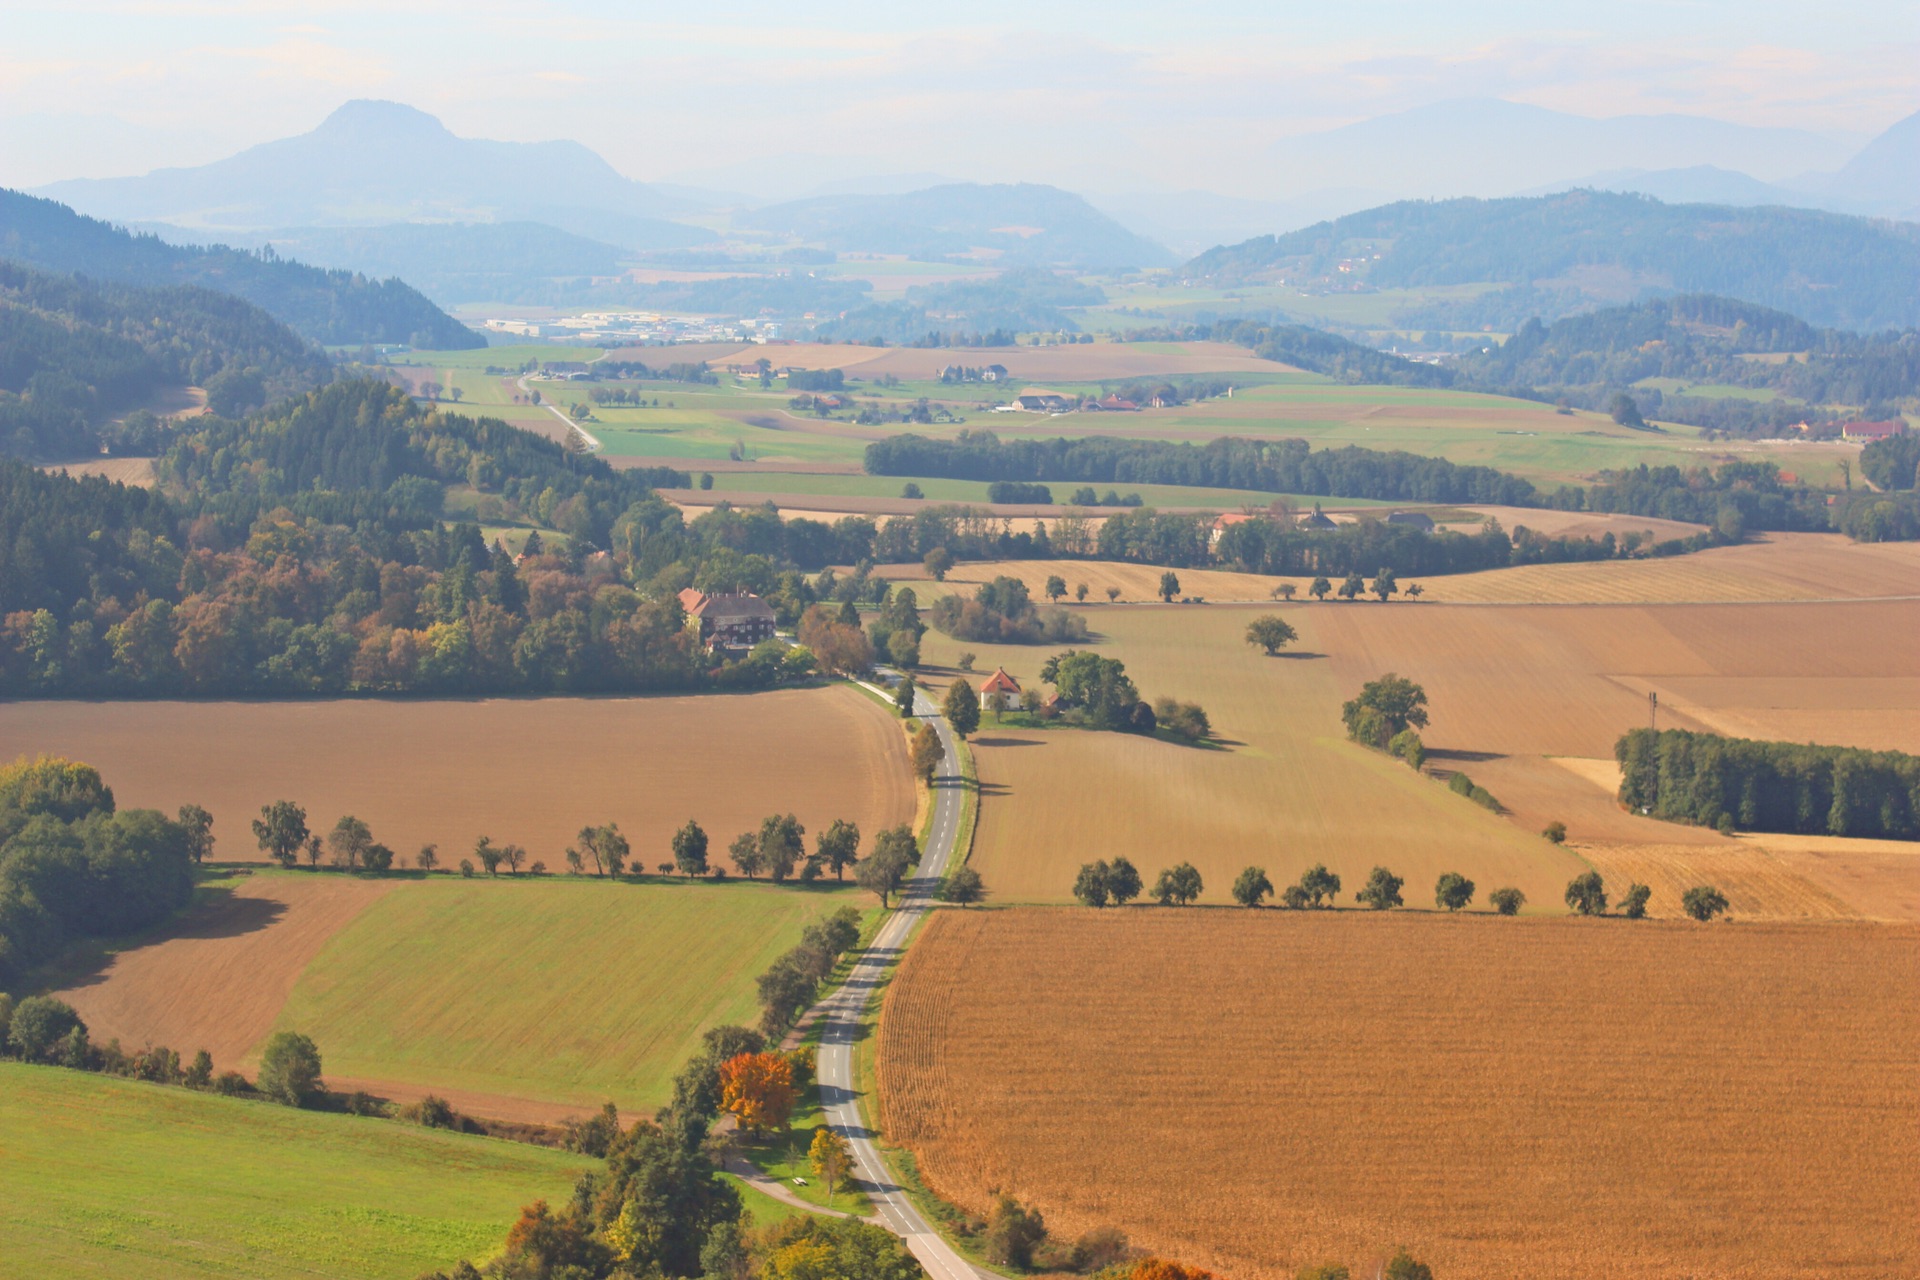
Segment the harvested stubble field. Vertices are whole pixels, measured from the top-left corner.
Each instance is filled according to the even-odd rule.
[[[1243,642],[1252,609],[1151,606],[1089,609],[1086,616],[1102,638],[1097,651],[1122,660],[1144,696],[1199,701],[1209,712],[1221,744],[1211,750],[1126,734],[1061,729],[1001,730],[988,714],[974,743],[984,798],[972,859],[996,901],[1066,901],[1079,864],[1124,852],[1150,881],[1160,868],[1189,859],[1203,872],[1207,902],[1225,901],[1233,877],[1248,864],[1263,865],[1277,886],[1290,882],[1314,862],[1324,862],[1355,890],[1375,863],[1388,863],[1423,898],[1443,871],[1460,871],[1486,889],[1519,886],[1534,905],[1556,904],[1567,881],[1585,869],[1578,859],[1381,754],[1344,741],[1339,704],[1354,693],[1327,658],[1331,650],[1308,624],[1331,607],[1293,609],[1304,639],[1291,656],[1270,659]],[[980,672],[1002,664],[1026,686],[1037,685],[1039,667],[1055,647],[966,645],[931,631],[922,646],[930,661],[950,665],[960,650],[975,650]]]
[[[1201,750],[1114,733],[981,728],[978,757],[985,798],[974,858],[992,892],[1005,901],[1065,901],[1078,864],[1123,851],[1148,873],[1186,858],[1198,865],[1216,902],[1243,865],[1263,865],[1278,886],[1323,860],[1354,889],[1377,862],[1406,877],[1409,902],[1425,902],[1439,873],[1459,870],[1486,892],[1505,883],[1522,888],[1534,908],[1558,913],[1565,883],[1606,847],[1708,846],[1729,857],[1765,845],[1753,868],[1728,878],[1740,915],[1823,915],[1842,902],[1848,914],[1915,920],[1915,892],[1900,889],[1917,860],[1852,840],[1804,857],[1816,840],[1776,835],[1750,842],[1628,814],[1614,800],[1613,744],[1623,730],[1646,722],[1648,690],[1660,692],[1663,725],[1920,752],[1920,600],[1788,604],[1546,607],[1368,603],[1277,606],[1302,635],[1287,657],[1266,658],[1242,639],[1255,607],[1088,607],[1099,651],[1124,661],[1144,696],[1198,701],[1209,710],[1224,750]],[[1365,681],[1392,670],[1421,682],[1430,696],[1429,769],[1441,775],[1462,769],[1508,807],[1508,817],[1493,816],[1388,758],[1342,741],[1339,707]],[[951,665],[961,650],[974,650],[979,672],[1001,665],[1030,685],[1052,646],[974,646],[931,632],[923,648],[930,661]],[[1655,880],[1654,914],[1677,914],[1680,867]],[[1555,850],[1533,835],[1552,820],[1567,822],[1576,850]]]
[[[265,1035],[278,1028],[302,1031],[320,1044],[331,1085],[406,1100],[430,1091],[489,1117],[547,1123],[614,1101],[628,1112],[667,1102],[671,1078],[710,1026],[755,1021],[755,978],[815,920],[844,904],[865,907],[869,900],[850,887],[807,889],[741,882],[633,884],[567,877],[361,882],[330,874],[273,872],[246,879],[233,899],[198,909],[166,936],[118,953],[99,973],[62,992],[87,1018],[96,1040],[169,1045],[187,1054],[206,1046],[220,1067],[253,1070]]]
[[[264,860],[248,827],[263,805],[285,798],[305,806],[311,828],[324,834],[341,814],[355,814],[405,860],[423,843],[436,843],[446,867],[470,853],[479,835],[522,845],[551,871],[564,869],[563,852],[585,825],[616,821],[646,865],[670,859],[670,835],[692,816],[706,828],[718,849],[770,813],[793,811],[812,832],[843,816],[871,832],[911,818],[914,792],[898,727],[879,706],[849,688],[829,688],[728,696],[258,702],[22,702],[0,705],[0,758],[47,752],[89,762],[102,771],[122,807],[154,807],[170,813],[185,801],[201,804],[215,817],[216,860]]]
[[[1491,1278],[1893,1276],[1920,1270],[1920,1005],[1920,930],[1849,922],[1744,925],[1135,908],[939,913],[901,967],[879,1024],[877,1081],[886,1136],[912,1149],[935,1190],[978,1214],[997,1188],[1036,1204],[1064,1234],[1114,1222],[1151,1250],[1236,1277],[1269,1280],[1330,1259],[1361,1269],[1403,1245],[1443,1275]]]
[[[390,1280],[496,1253],[519,1207],[537,1197],[562,1201],[586,1159],[557,1151],[391,1122],[312,1112],[48,1067],[0,1064],[0,1273],[43,1280],[89,1277],[330,1277],[339,1280]]]
[[[1423,589],[1422,603],[1505,604],[1662,604],[1920,598],[1920,543],[1856,544],[1838,534],[1769,534],[1764,541],[1667,558],[1523,566],[1466,574],[1425,577],[1401,575],[1401,587],[1417,580]],[[1049,575],[1063,576],[1070,590],[1079,582],[1088,583],[1093,603],[1104,603],[1106,586],[1121,587],[1121,602],[1156,601],[1162,567],[1110,561],[970,561],[954,567],[943,585],[925,580],[923,567],[913,564],[881,566],[878,572],[912,586],[925,604],[934,593],[970,589],[1001,574],[1021,579],[1038,600]],[[1209,569],[1178,569],[1183,593],[1215,602],[1267,601],[1282,583],[1293,583],[1298,601],[1306,602],[1311,577],[1279,577]]]

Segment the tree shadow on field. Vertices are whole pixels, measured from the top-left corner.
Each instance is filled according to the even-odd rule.
[[[1040,747],[1048,744],[1038,740],[1022,738],[1004,738],[976,737],[973,741],[973,745],[998,748],[1005,747]]]
[[[269,928],[285,915],[287,908],[283,902],[257,897],[240,897],[227,893],[189,909],[183,916],[139,933],[111,939],[95,940],[69,955],[61,964],[42,975],[44,985],[72,988],[93,986],[104,982],[116,956],[175,940],[211,940],[237,937]]]
[[[1307,651],[1282,651],[1266,656],[1274,658],[1289,660],[1322,660],[1329,656],[1323,653]]]
[[[1508,758],[1506,753],[1454,749],[1428,748],[1425,753],[1427,759],[1434,760],[1467,762],[1468,763],[1501,760]]]

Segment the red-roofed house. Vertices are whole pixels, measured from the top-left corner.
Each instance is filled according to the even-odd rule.
[[[1210,546],[1218,544],[1227,529],[1237,524],[1245,522],[1253,517],[1245,513],[1229,513],[1218,516],[1210,528]]]
[[[1022,692],[1018,682],[1002,667],[998,667],[990,677],[982,683],[979,692],[984,695],[995,693],[1003,693],[1015,698]]]
[[[776,622],[774,612],[760,597],[750,594],[708,594],[688,587],[679,593],[680,602],[691,620],[698,623],[701,642],[710,649],[747,649],[774,636]]]

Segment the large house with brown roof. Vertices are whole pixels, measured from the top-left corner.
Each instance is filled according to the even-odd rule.
[[[690,626],[697,624],[702,645],[710,649],[747,649],[774,636],[776,621],[774,612],[764,600],[752,594],[708,594],[689,588],[679,592],[679,599],[690,620]]]

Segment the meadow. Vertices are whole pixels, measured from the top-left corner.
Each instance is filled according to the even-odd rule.
[[[317,1113],[47,1067],[0,1062],[0,1222],[6,1274],[58,1280],[84,1276],[325,1277],[395,1280],[495,1253],[521,1206],[539,1197],[563,1201],[585,1161],[574,1154],[376,1120]]]
[[[1920,931],[1908,926],[1548,920],[1140,908],[939,912],[893,981],[877,1038],[883,1132],[914,1152],[928,1184],[969,1211],[984,1214],[996,1189],[1035,1205],[1062,1235],[1116,1223],[1146,1249],[1227,1275],[1272,1280],[1333,1260],[1364,1274],[1402,1245],[1441,1275],[1544,1280],[1614,1274],[1642,1277],[1887,1276],[1920,1269],[1920,1079],[1910,1065],[1920,1053]]]
[[[811,344],[686,344],[669,349],[673,361],[706,362],[722,374],[717,386],[651,380],[619,385],[661,402],[647,407],[599,406],[589,426],[610,461],[665,462],[697,469],[702,462],[749,458],[771,476],[734,480],[733,490],[747,495],[828,492],[797,484],[788,472],[831,465],[856,473],[866,442],[908,430],[936,436],[985,427],[1010,438],[1108,434],[1200,443],[1223,435],[1306,439],[1317,448],[1359,445],[1497,466],[1548,487],[1589,478],[1596,470],[1646,464],[1712,465],[1739,457],[1772,457],[1807,480],[1838,482],[1838,462],[1854,452],[1852,446],[1705,442],[1696,429],[1676,426],[1660,433],[1629,430],[1596,413],[1558,414],[1548,405],[1485,394],[1416,388],[1350,386],[1259,358],[1227,343],[1097,343],[1066,346],[938,350]],[[518,347],[474,353],[414,352],[397,372],[415,386],[428,378],[462,388],[465,410],[492,413],[552,436],[566,431],[546,410],[514,401],[514,379],[483,374],[486,364],[513,366],[525,359],[591,359],[601,353],[585,349]],[[960,421],[926,426],[853,424],[847,411],[830,420],[788,411],[789,391],[778,381],[767,391],[730,373],[764,357],[781,367],[844,369],[861,401],[897,410],[924,396],[949,409]],[[1126,379],[1220,377],[1236,383],[1236,395],[1134,414],[991,414],[986,411],[1032,383],[1064,392],[1096,392]],[[939,384],[936,374],[945,364],[1007,365],[1011,376],[998,384]],[[1245,500],[1229,491],[1157,494],[1151,501],[1232,509]],[[533,383],[549,402],[563,406],[588,399],[591,383]],[[607,359],[662,362],[669,348],[608,351]],[[890,477],[874,493],[897,494],[900,483],[916,478],[930,494],[940,478]]]
[[[794,812],[811,832],[843,816],[870,832],[909,819],[915,803],[900,733],[884,712],[852,689],[830,688],[716,696],[262,702],[22,702],[0,705],[0,739],[9,752],[48,752],[91,763],[109,780],[122,807],[175,808],[197,802],[215,816],[216,860],[265,860],[248,826],[263,806],[284,797],[305,806],[310,827],[323,835],[343,813],[367,820],[375,837],[409,860],[422,844],[436,843],[444,866],[455,867],[481,835],[521,845],[550,871],[564,870],[563,853],[584,826],[616,822],[647,866],[671,859],[670,838],[691,817],[702,823],[718,849],[772,812]]]
[[[219,1067],[254,1070],[261,1042],[276,1029],[298,1030],[320,1045],[330,1086],[408,1101],[430,1091],[485,1117],[550,1123],[613,1101],[627,1113],[648,1112],[670,1099],[672,1076],[696,1051],[709,1027],[758,1021],[754,979],[813,922],[844,904],[869,905],[852,886],[805,889],[739,881],[624,883],[570,877],[378,881],[275,871],[246,877],[235,898],[189,915],[165,935],[121,951],[100,971],[60,991],[89,1022],[95,1040],[212,1051]]]

